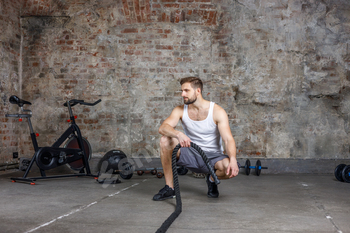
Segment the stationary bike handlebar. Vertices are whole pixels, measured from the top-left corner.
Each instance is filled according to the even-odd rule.
[[[27,114],[5,114],[5,117],[13,117],[24,118],[28,118],[32,116],[33,115]]]
[[[93,103],[90,103],[86,102],[83,100],[71,99],[73,100],[69,100],[69,103],[71,107],[72,107],[77,104],[92,106],[93,106],[99,103],[100,101],[101,103],[101,99],[100,99]],[[64,102],[64,106],[66,106],[67,108],[68,104],[67,105],[68,100],[65,104]]]

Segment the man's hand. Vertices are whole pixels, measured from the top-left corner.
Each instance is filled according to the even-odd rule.
[[[191,146],[190,142],[191,142],[190,138],[183,133],[181,132],[180,131],[177,135],[177,138],[182,148],[183,147],[189,147]]]
[[[226,175],[230,176],[228,177],[231,178],[237,176],[239,172],[238,163],[237,165],[237,160],[235,159],[230,159],[230,161],[229,166],[228,166],[226,171]]]

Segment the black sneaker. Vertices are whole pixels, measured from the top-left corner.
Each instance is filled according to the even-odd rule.
[[[167,185],[165,185],[165,187],[160,190],[159,190],[158,194],[154,195],[153,200],[156,201],[161,201],[167,199],[174,198],[175,196],[175,190],[174,190]]]
[[[219,194],[217,186],[214,182],[212,182],[208,179],[210,179],[210,174],[206,174],[208,175],[205,177],[208,187],[208,191],[207,196],[211,198],[218,198]]]

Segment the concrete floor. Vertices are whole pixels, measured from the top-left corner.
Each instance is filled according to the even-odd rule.
[[[324,175],[282,174],[284,175],[262,174],[258,177],[254,175],[247,176],[242,173],[236,178],[222,182],[219,186],[220,196],[217,200],[206,197],[207,187],[204,179],[194,178],[190,173],[179,178],[183,207],[183,211],[167,231],[170,233],[185,232],[219,232],[223,233],[234,232],[240,233],[257,232],[267,233],[276,232],[313,232],[317,233],[342,232],[350,232],[350,184],[336,181],[332,174]],[[33,185],[22,183],[11,183],[10,177],[21,176],[22,172],[0,174],[0,221],[1,225],[0,232],[4,233],[11,232],[48,232],[52,233],[59,232],[95,232],[119,232],[155,232],[169,215],[175,210],[175,199],[158,202],[151,201],[153,196],[164,184],[164,178],[159,179],[149,174],[141,176],[135,175],[129,180],[124,180],[118,184],[101,185],[91,177],[80,177],[45,180],[40,180]]]

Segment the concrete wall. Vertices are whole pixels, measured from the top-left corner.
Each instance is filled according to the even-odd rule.
[[[43,1],[27,0],[22,2],[23,64],[22,96],[33,103],[33,124],[39,135],[39,145],[50,145],[66,127],[67,111],[62,105],[66,100],[74,98],[94,101],[101,98],[102,102],[96,107],[73,107],[84,135],[91,142],[95,156],[103,154],[113,148],[118,148],[135,157],[144,155],[159,156],[158,127],[176,105],[181,104],[179,79],[190,75],[200,77],[205,81],[204,97],[221,105],[229,115],[231,129],[237,143],[238,157],[305,159],[349,159],[350,61],[350,2],[346,0],[325,1],[267,0],[254,1],[212,0],[75,0]],[[7,158],[10,151],[8,144],[2,144],[0,159]],[[20,143],[20,155],[32,149],[23,139]],[[17,133],[9,130],[3,137]],[[8,106],[4,97],[0,106]],[[1,72],[1,82],[8,81]],[[17,143],[17,138],[12,138],[9,143]],[[7,29],[12,33],[17,27]],[[21,128],[20,133],[29,133]],[[10,85],[18,85],[16,80]],[[12,39],[19,41],[14,34]]]

